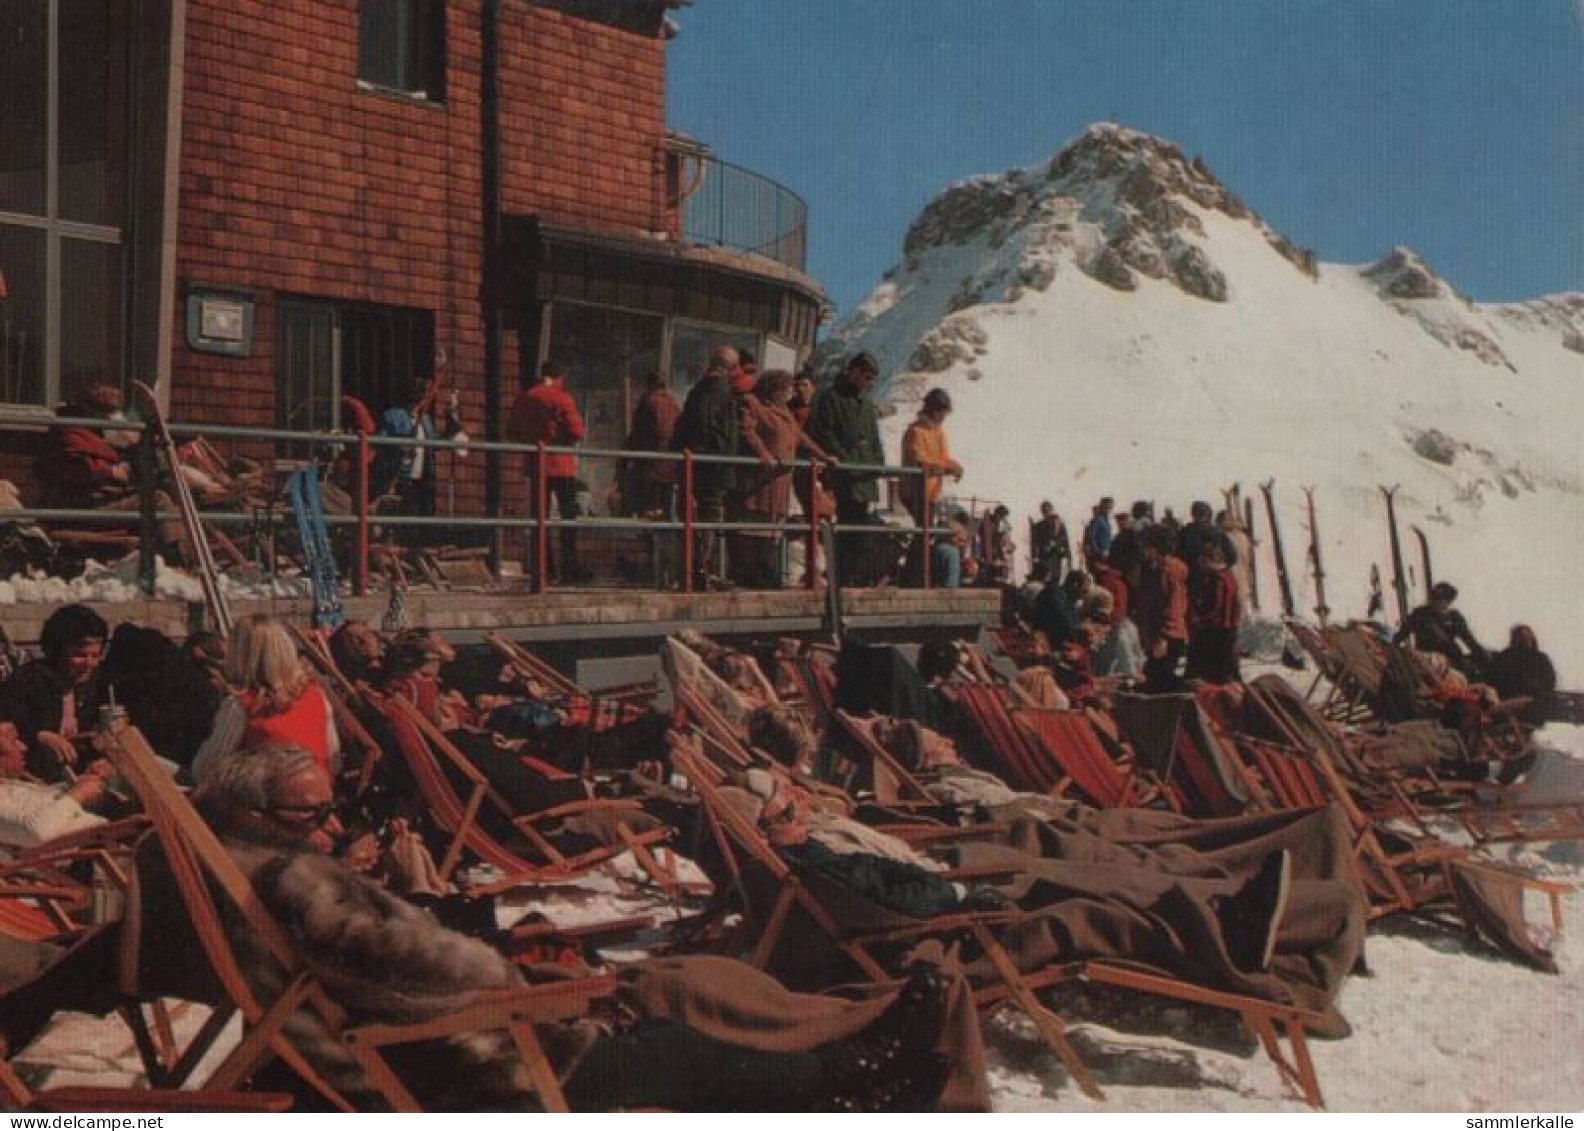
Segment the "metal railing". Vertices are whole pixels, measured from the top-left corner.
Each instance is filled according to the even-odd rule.
[[[208,441],[301,445],[327,456],[350,454],[352,514],[325,514],[326,526],[354,528],[348,570],[354,595],[367,593],[374,530],[409,528],[487,530],[497,538],[510,530],[532,534],[532,588],[538,594],[549,588],[549,536],[552,531],[681,535],[681,592],[692,593],[699,564],[695,559],[701,533],[766,532],[797,537],[805,541],[805,588],[819,588],[818,562],[823,550],[828,560],[834,544],[823,536],[919,538],[927,548],[940,530],[926,509],[923,524],[844,525],[822,517],[809,492],[800,496],[805,514],[782,521],[705,521],[698,519],[695,480],[699,467],[724,465],[789,475],[808,470],[810,486],[821,473],[899,480],[924,475],[920,469],[888,465],[820,464],[801,459],[769,464],[752,457],[469,441],[169,422],[169,432],[177,438],[201,437]],[[532,514],[424,515],[375,513],[370,481],[371,455],[378,447],[458,453],[489,452],[523,456],[533,470],[527,481],[538,491]],[[558,455],[679,465],[674,519],[649,519],[623,516],[551,518],[548,506],[548,458]],[[140,588],[152,597],[155,577],[154,556],[160,524],[180,521],[180,512],[158,509],[159,477],[148,472],[155,467],[151,430],[141,421],[0,412],[0,432],[41,432],[54,427],[80,427],[95,431],[139,434],[136,466],[144,470],[133,489],[141,504],[134,510],[51,507],[0,508],[0,521],[132,526],[140,535]],[[257,525],[258,514],[239,510],[202,510],[198,520],[216,527]],[[919,554],[921,587],[933,586],[931,555],[927,549]],[[828,585],[840,588],[839,562],[825,561]]]
[[[801,271],[805,270],[807,246],[807,204],[797,193],[761,175],[694,149],[671,146],[667,153],[668,160],[677,163],[676,180],[682,237],[686,242],[729,247],[763,256]]]

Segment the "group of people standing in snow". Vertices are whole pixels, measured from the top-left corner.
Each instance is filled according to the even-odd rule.
[[[1224,514],[1218,522],[1207,502],[1194,502],[1189,523],[1179,523],[1168,510],[1156,519],[1152,502],[1140,501],[1120,515],[1109,496],[1096,503],[1079,539],[1080,565],[1073,565],[1072,542],[1062,519],[1050,502],[1042,503],[1040,519],[1031,522],[1031,568],[1026,582],[1014,592],[1014,607],[1030,627],[1041,632],[1055,653],[1097,675],[1141,680],[1150,691],[1174,691],[1184,678],[1224,684],[1240,679],[1236,642],[1248,592],[1234,571],[1250,558],[1246,533]]]

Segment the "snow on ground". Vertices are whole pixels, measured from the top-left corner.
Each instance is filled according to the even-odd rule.
[[[58,576],[14,574],[8,579],[0,580],[0,605],[23,603],[128,602],[145,600],[138,583],[139,556],[133,552],[115,563],[106,564],[90,559],[82,574],[68,581]],[[306,578],[291,575],[243,580],[222,574],[220,587],[227,597],[236,600],[311,597],[311,585]],[[195,574],[171,566],[157,555],[154,599],[199,602],[204,600],[202,585]]]

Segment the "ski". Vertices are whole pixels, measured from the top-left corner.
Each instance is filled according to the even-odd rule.
[[[1289,617],[1295,616],[1295,606],[1273,498],[1274,478],[1260,485],[1260,489],[1264,497],[1271,540],[1276,565],[1283,615]]]
[[[1389,490],[1381,485],[1379,489],[1385,498],[1389,528],[1392,563],[1392,584],[1399,616],[1399,624],[1408,618],[1408,590],[1395,509],[1395,495],[1399,489],[1396,485]]]
[[[1316,598],[1315,613],[1321,626],[1326,626],[1330,609],[1326,601],[1325,582],[1320,534],[1318,530],[1314,500],[1314,490],[1311,486],[1303,488],[1306,500],[1310,538],[1309,553],[1313,574]]]
[[[1412,525],[1411,529],[1418,543],[1422,567],[1422,578],[1425,590],[1426,601],[1429,599],[1429,592],[1434,584],[1430,551],[1425,533],[1418,525]]]
[[[169,431],[154,390],[142,381],[131,381],[131,387],[141,415],[150,429],[157,449],[164,459],[185,535],[192,548],[195,568],[217,633],[229,637],[233,624],[230,609],[220,585],[219,574],[189,486],[183,473],[183,463],[175,440]]]
[[[333,554],[320,499],[316,466],[310,465],[293,472],[288,481],[289,498],[296,520],[303,551],[305,568],[311,583],[314,603],[312,621],[315,628],[336,628],[345,621],[345,615],[340,597]]]
[[[1243,499],[1243,515],[1245,527],[1250,543],[1250,557],[1248,574],[1250,585],[1250,605],[1256,612],[1261,610],[1259,586],[1258,551],[1261,544],[1255,533],[1255,507],[1252,498]]]

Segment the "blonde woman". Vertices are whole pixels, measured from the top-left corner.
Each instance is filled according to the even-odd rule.
[[[268,615],[253,615],[240,620],[228,643],[224,672],[232,693],[217,712],[210,735],[198,753],[191,770],[196,781],[204,781],[216,765],[235,754],[267,745],[292,744],[309,751],[333,781],[340,759],[340,745],[329,701],[304,663],[285,625]]]

